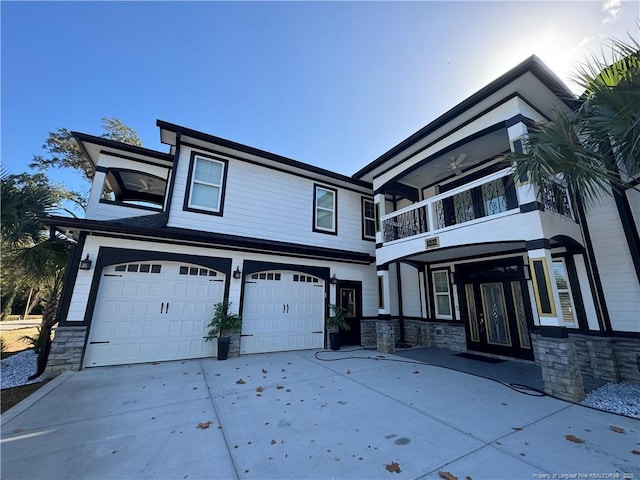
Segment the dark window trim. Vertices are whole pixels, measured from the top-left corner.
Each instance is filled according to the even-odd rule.
[[[226,184],[228,171],[229,161],[226,159],[215,156],[205,154],[191,150],[186,190],[183,203],[183,210],[216,216],[223,216],[225,195],[226,191]],[[214,211],[209,209],[190,206],[190,196],[192,188],[193,174],[195,166],[195,157],[199,157],[223,163],[223,167],[220,198],[219,211]]]
[[[375,234],[378,230],[377,227],[377,223],[376,204],[373,198],[369,197],[361,196],[361,204],[362,226],[362,239],[366,241],[375,241]],[[369,220],[373,220],[374,224],[374,236],[366,236],[366,222],[367,218]],[[370,202],[373,206],[373,217],[365,217],[365,202]]]
[[[318,233],[334,235],[338,235],[338,191],[336,188],[328,187],[322,184],[314,183],[313,186],[313,216],[312,231]],[[317,199],[317,188],[321,188],[328,191],[332,191],[334,195],[334,221],[333,230],[319,229],[316,225]]]
[[[384,276],[382,275],[377,275],[377,287],[378,293],[377,291],[378,301],[378,310],[384,310],[385,306],[384,297]]]

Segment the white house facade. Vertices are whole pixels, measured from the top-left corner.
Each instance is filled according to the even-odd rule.
[[[163,142],[169,145],[170,153],[162,153],[78,133],[74,134],[97,169],[85,219],[53,217],[47,221],[78,241],[63,297],[59,325],[48,368],[65,368],[70,362],[85,367],[216,356],[216,343],[203,340],[215,303],[228,299],[243,319],[242,330],[232,346],[232,355],[325,347],[325,322],[332,302],[350,310],[352,329],[346,343],[361,345],[360,321],[377,317],[373,227],[365,215],[365,206],[373,202],[370,184],[158,120]],[[89,270],[80,269],[80,260],[91,260]],[[78,349],[70,357],[70,343]]]
[[[243,327],[232,348],[234,355],[325,347],[329,304],[341,304],[353,314],[346,343],[393,352],[397,346],[420,345],[537,362],[542,366],[546,389],[554,395],[575,400],[583,396],[582,373],[613,381],[640,381],[640,262],[638,233],[640,201],[635,190],[603,197],[601,204],[587,209],[579,204],[574,211],[561,182],[540,191],[523,179],[513,178],[511,165],[501,160],[507,152],[521,151],[529,124],[548,120],[554,110],[569,114],[575,106],[574,96],[536,57],[531,57],[349,177],[159,120],[161,141],[169,146],[168,154],[78,133],[74,134],[95,166],[96,172],[85,219],[50,217],[46,222],[79,242],[69,268],[49,370],[215,356],[215,344],[202,340],[214,304],[226,298],[243,317]],[[92,260],[88,271],[78,268],[82,259]]]

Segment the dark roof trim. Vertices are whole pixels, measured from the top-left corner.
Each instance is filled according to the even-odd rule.
[[[149,156],[164,161],[173,162],[173,155],[166,153],[120,142],[105,138],[77,132],[71,132],[72,136],[78,140],[81,144],[84,142],[95,144],[103,147],[116,149],[139,155]]]
[[[278,162],[292,167],[301,169],[338,180],[370,189],[371,185],[370,183],[308,164],[249,146],[201,132],[185,127],[174,124],[158,119],[155,124],[160,128],[182,134],[183,137],[187,136],[224,147]]]
[[[339,261],[347,261],[365,264],[375,263],[375,258],[366,253],[334,249],[324,247],[303,245],[285,242],[223,234],[197,231],[172,227],[157,228],[156,225],[164,220],[162,214],[129,218],[130,222],[102,221],[91,220],[68,217],[52,216],[39,218],[45,225],[73,229],[83,232],[103,232],[110,235],[117,234],[122,234],[134,237],[141,237],[173,240],[196,246],[204,244],[230,249],[245,250],[251,251],[288,253],[309,258],[320,258]]]
[[[574,109],[576,102],[575,96],[561,81],[557,76],[551,72],[537,56],[533,55],[500,77],[484,87],[415,133],[398,144],[353,175],[356,179],[370,172],[391,158],[409,147],[473,106],[515,80],[529,71],[535,75],[540,81],[570,108]]]

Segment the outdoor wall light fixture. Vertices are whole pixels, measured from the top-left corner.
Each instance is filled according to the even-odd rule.
[[[238,279],[242,278],[241,277],[241,272],[238,266],[234,272],[233,273],[233,278]]]
[[[85,259],[81,260],[79,265],[79,269],[84,270],[90,270],[91,268],[92,262],[89,257],[89,254],[87,254]]]
[[[336,285],[338,282],[338,280],[335,273],[334,273],[332,277],[330,279],[330,283]]]

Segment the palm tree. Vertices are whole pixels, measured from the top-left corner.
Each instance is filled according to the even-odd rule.
[[[575,80],[585,91],[578,100],[579,108],[571,114],[558,114],[549,122],[530,126],[524,154],[511,153],[505,159],[514,164],[516,178],[526,178],[539,187],[540,192],[550,184],[548,180],[559,177],[566,183],[574,206],[579,197],[587,206],[595,205],[600,197],[634,187],[628,182],[640,173],[640,45],[632,37],[629,44],[616,40],[610,42],[611,61],[593,56],[576,71]]]
[[[39,376],[44,370],[49,349],[51,329],[57,321],[56,312],[62,289],[65,272],[72,245],[68,239],[48,235],[39,218],[58,209],[58,202],[68,194],[64,189],[49,184],[47,178],[42,174],[31,175],[27,174],[12,175],[2,172],[1,179],[1,208],[2,222],[0,230],[2,235],[3,269],[12,268],[17,276],[38,289],[43,306],[43,315],[40,334],[46,339],[39,354],[37,372],[32,378]]]

